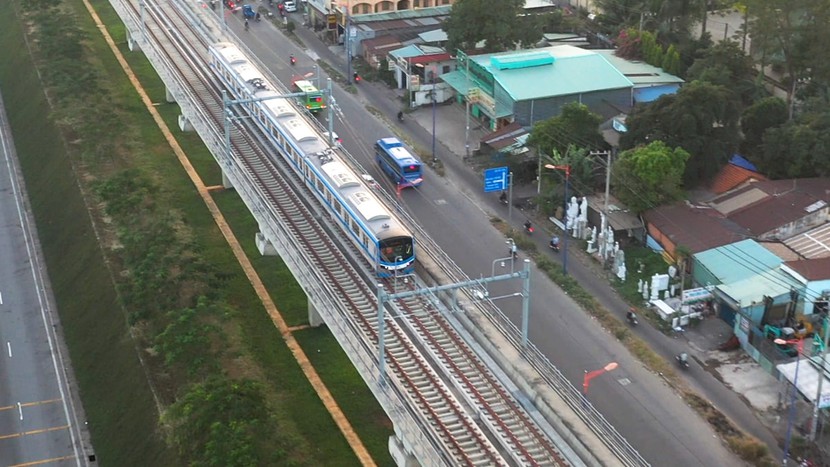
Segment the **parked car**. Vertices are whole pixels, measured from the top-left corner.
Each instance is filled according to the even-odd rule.
[[[286,0],[284,3],[286,13],[287,12],[296,12],[297,10],[297,6],[295,1],[291,0]]]

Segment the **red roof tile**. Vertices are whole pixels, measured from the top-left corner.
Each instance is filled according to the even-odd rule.
[[[716,194],[724,193],[748,181],[755,180],[768,180],[764,176],[758,173],[738,166],[730,163],[725,166],[716,176],[711,185],[711,190]]]

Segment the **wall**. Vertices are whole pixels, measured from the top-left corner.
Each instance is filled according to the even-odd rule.
[[[583,94],[576,94],[515,102],[513,107],[514,119],[524,126],[531,126],[536,122],[558,116],[565,105],[572,102],[579,102],[588,106],[590,110],[606,118],[610,118],[619,114],[622,109],[629,109],[631,105],[631,88],[624,88],[615,90],[606,90]]]

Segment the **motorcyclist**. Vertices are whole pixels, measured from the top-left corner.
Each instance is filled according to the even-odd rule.
[[[687,366],[688,366],[688,354],[685,352],[681,352],[677,357],[678,362],[682,365]]]
[[[634,322],[632,321],[636,320],[636,313],[635,313],[633,308],[630,308],[626,314],[626,317],[629,322]]]
[[[558,235],[554,235],[551,239],[550,241],[550,245],[552,249],[558,250],[559,248],[560,239]]]
[[[255,16],[255,20],[258,22],[260,22],[261,18],[261,15],[258,11]]]
[[[530,220],[526,220],[524,224],[524,227],[526,231],[530,231],[532,228],[532,224]]]
[[[244,28],[247,32],[249,29],[249,23],[247,19],[245,19],[244,24]]]
[[[403,112],[401,111],[400,110],[397,114],[397,118],[399,121],[403,121]]]
[[[499,201],[506,204],[508,200],[507,199],[507,193],[504,191],[502,191],[499,197]]]
[[[290,64],[293,65],[296,63],[296,59],[294,55],[292,53],[290,56]]]

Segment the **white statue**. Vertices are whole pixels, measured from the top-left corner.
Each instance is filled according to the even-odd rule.
[[[639,293],[642,293],[643,284],[643,280],[641,279],[639,279],[638,282],[638,287],[637,289]]]
[[[597,239],[597,231],[595,226],[587,231],[591,234],[588,240],[587,251],[590,255],[597,251],[595,247]]]
[[[626,274],[627,270],[624,262],[622,262],[619,267],[617,273],[617,277],[623,282],[625,282],[626,278]]]
[[[574,196],[572,196],[567,208],[566,215],[566,230],[569,230],[575,227],[576,222],[578,214],[579,207],[577,202],[577,198]]]
[[[580,207],[579,216],[580,219],[587,223],[588,219],[588,202],[587,197],[583,197],[582,200]]]
[[[644,300],[648,300],[649,296],[648,284],[646,283],[644,283],[643,287],[642,296]]]

